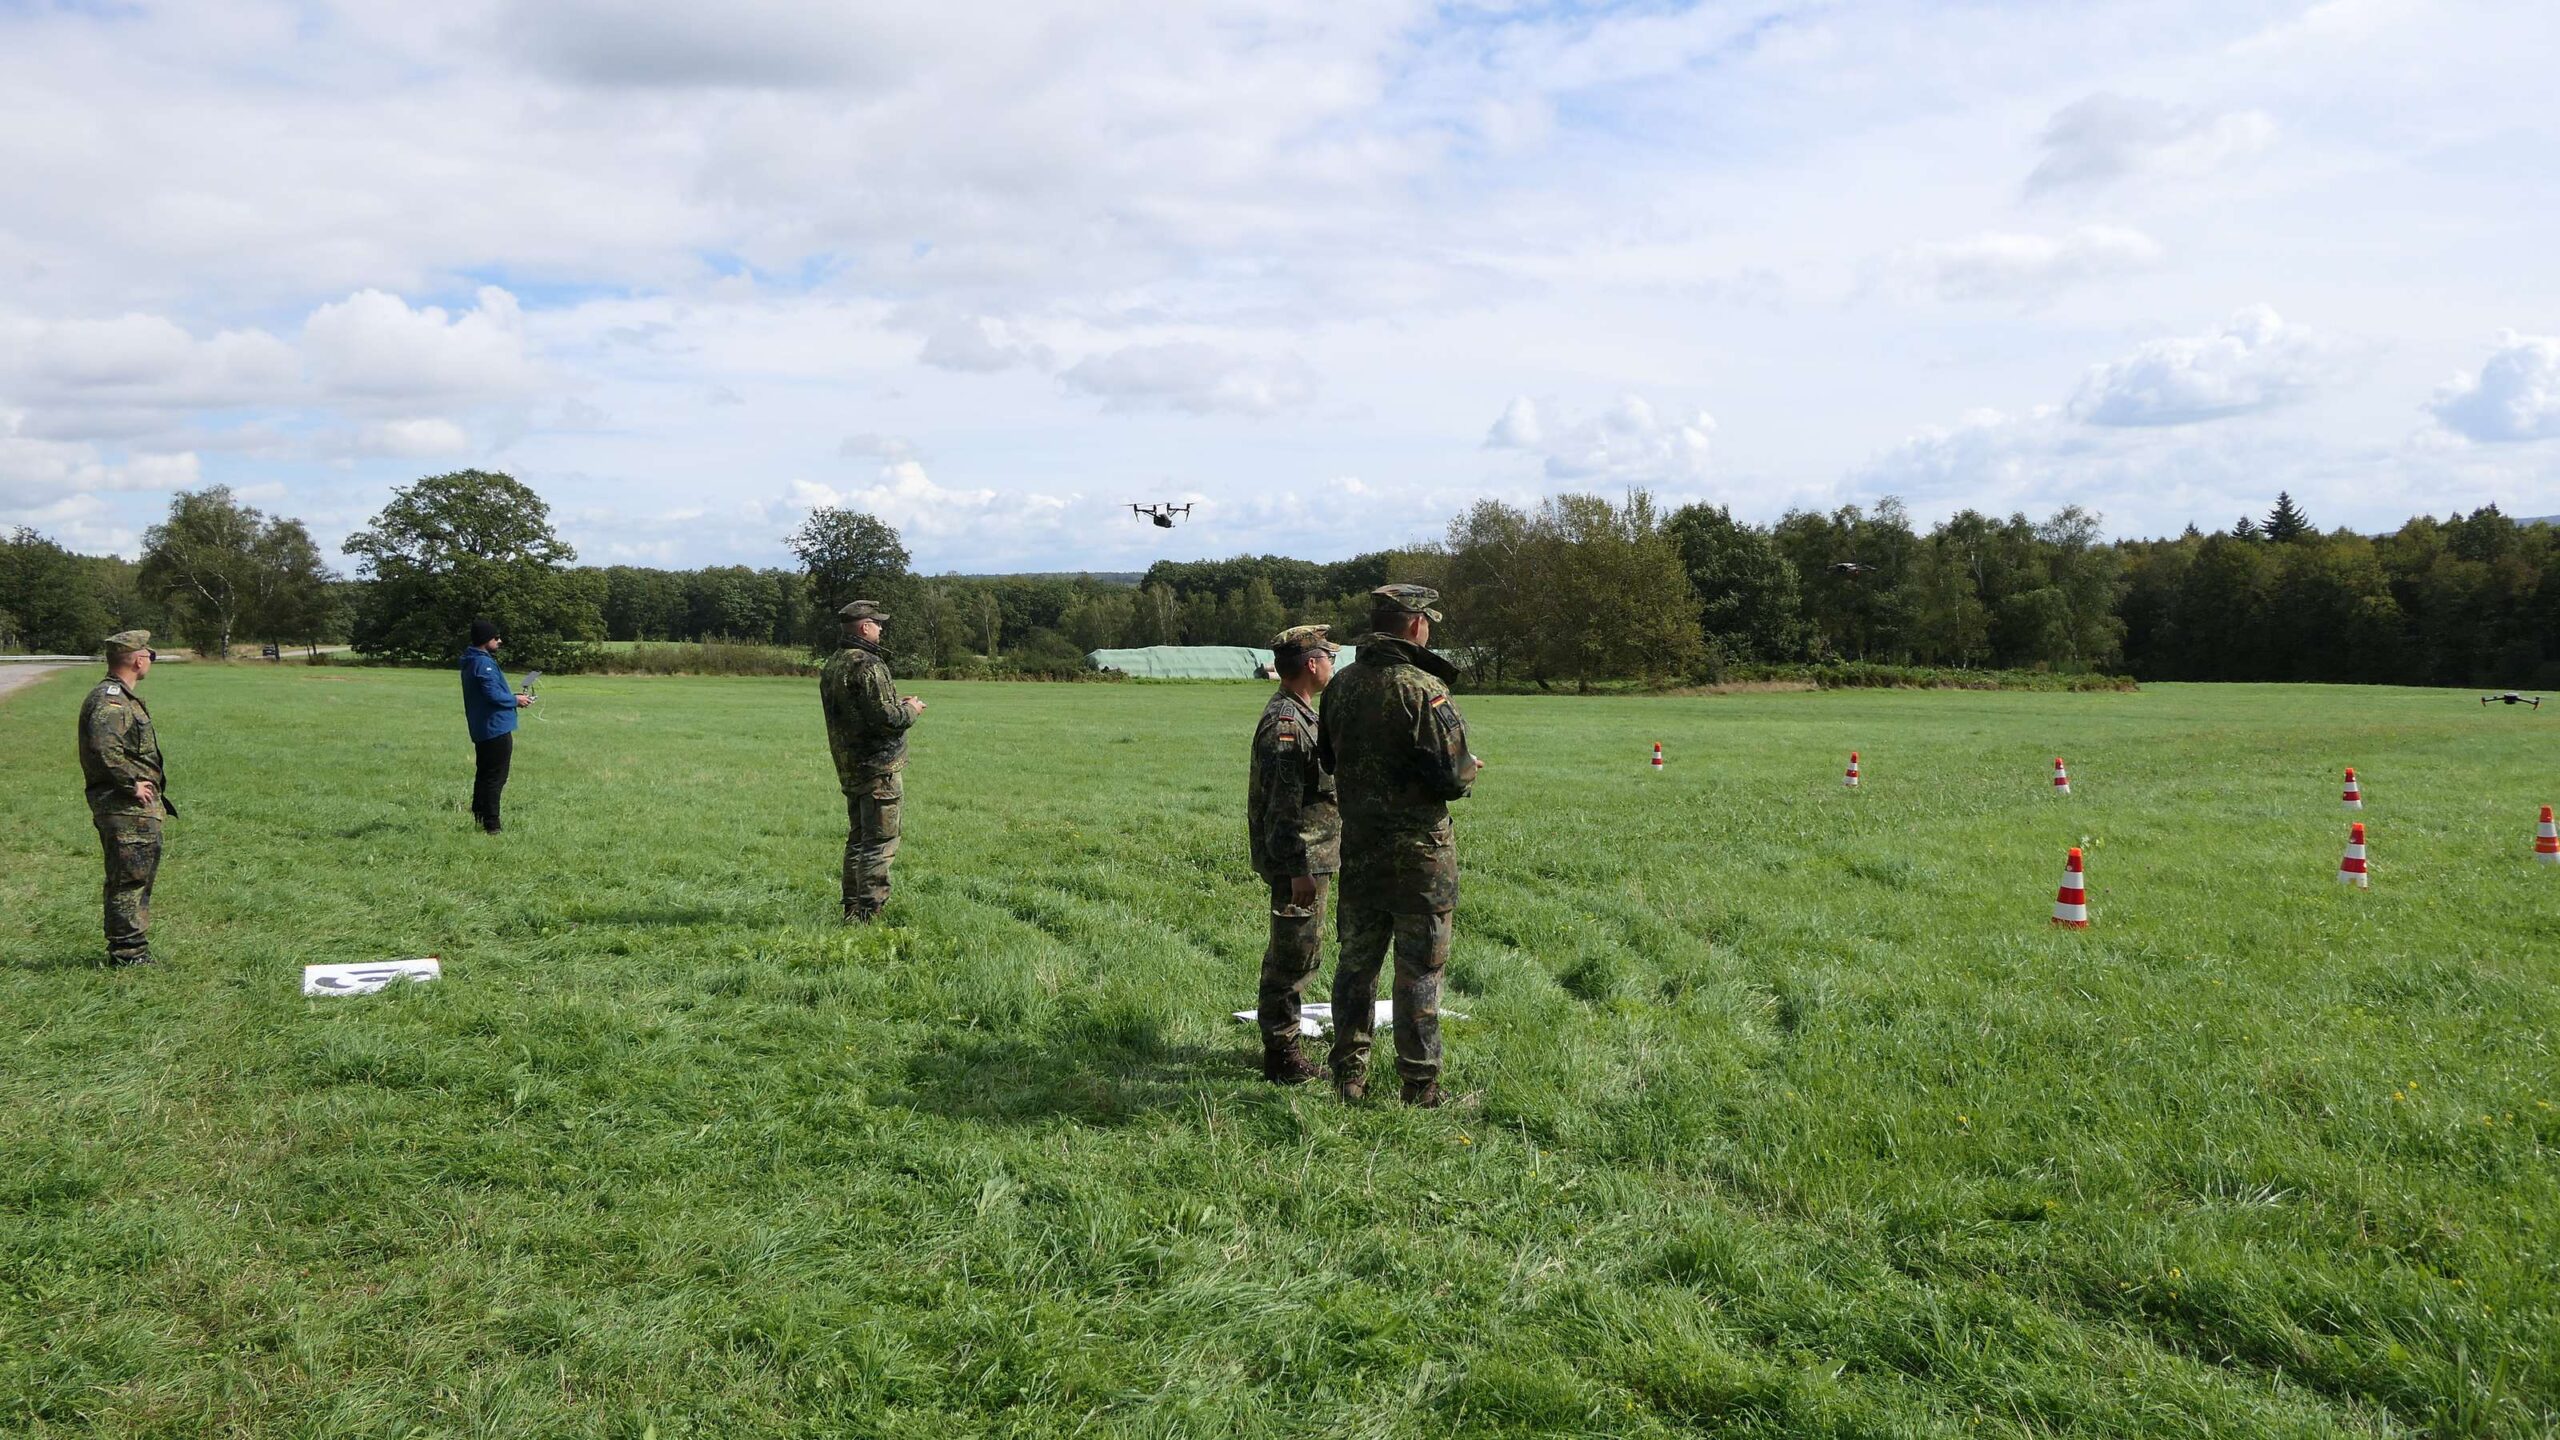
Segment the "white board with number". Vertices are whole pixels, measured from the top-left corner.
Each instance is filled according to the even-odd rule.
[[[379,962],[309,965],[304,967],[302,993],[308,996],[353,995],[373,993],[401,981],[422,982],[440,979],[441,967],[439,959],[430,957]]]

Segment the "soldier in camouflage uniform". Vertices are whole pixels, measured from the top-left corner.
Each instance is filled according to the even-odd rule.
[[[1427,648],[1438,595],[1427,587],[1394,583],[1372,592],[1372,631],[1356,640],[1357,660],[1337,673],[1325,689],[1318,753],[1336,778],[1343,828],[1338,911],[1339,956],[1331,1000],[1336,1029],[1330,1059],[1335,1086],[1349,1100],[1365,1095],[1377,976],[1392,945],[1394,1041],[1404,1101],[1427,1107],[1442,1104],[1439,1005],[1458,887],[1458,866],[1447,802],[1466,797],[1480,768],[1449,690],[1455,667]]]
[[[107,676],[84,700],[78,720],[78,746],[86,796],[105,852],[104,927],[108,964],[120,966],[152,963],[148,947],[149,903],[162,851],[163,820],[178,813],[166,795],[164,762],[150,715],[136,688],[155,662],[148,631],[124,631],[106,638]]]
[[[849,830],[842,870],[843,920],[868,923],[880,913],[890,895],[890,867],[898,847],[908,729],[927,707],[920,698],[899,695],[879,640],[886,613],[874,601],[858,600],[841,607],[842,646],[821,670],[820,691],[831,751],[848,804]]]
[[[1270,935],[1260,969],[1257,1018],[1263,1039],[1263,1076],[1274,1083],[1298,1084],[1326,1073],[1299,1053],[1299,1029],[1303,991],[1320,964],[1321,923],[1325,893],[1340,857],[1340,820],[1334,797],[1334,781],[1317,759],[1318,714],[1312,705],[1332,675],[1333,657],[1340,648],[1327,638],[1328,626],[1297,626],[1276,635],[1270,644],[1282,684],[1262,713],[1253,736],[1248,787],[1248,833],[1250,860],[1269,888]]]

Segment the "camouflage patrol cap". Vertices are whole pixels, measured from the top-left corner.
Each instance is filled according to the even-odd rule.
[[[110,658],[120,655],[140,651],[148,651],[151,647],[151,633],[147,630],[127,630],[107,636],[103,642],[104,652]]]
[[[1301,625],[1284,630],[1272,638],[1270,646],[1276,658],[1306,652],[1329,654],[1337,653],[1341,647],[1328,639],[1329,625]]]
[[[841,607],[837,612],[841,621],[848,624],[856,621],[868,619],[877,623],[884,622],[889,618],[888,613],[873,600],[855,600]]]
[[[1437,623],[1444,618],[1434,607],[1440,598],[1438,592],[1430,587],[1411,584],[1388,584],[1371,591],[1373,609],[1379,611],[1396,611],[1424,615]]]

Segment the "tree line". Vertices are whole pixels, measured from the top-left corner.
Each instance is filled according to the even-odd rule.
[[[1438,542],[1322,563],[1275,555],[1157,563],[1142,575],[920,576],[893,526],[860,511],[817,510],[785,541],[800,567],[580,567],[533,490],[503,474],[467,471],[415,481],[343,545],[355,576],[334,575],[299,520],[265,515],[220,486],[179,494],[134,561],[77,554],[28,529],[0,540],[0,647],[87,654],[112,629],[147,627],[213,655],[240,641],[306,645],[338,640],[387,660],[447,661],[472,617],[496,619],[522,663],[567,668],[593,661],[596,642],[728,640],[817,651],[835,641],[834,608],[853,597],[883,600],[896,616],[887,640],[901,664],[946,675],[1068,674],[1093,650],[1160,645],[1258,645],[1295,622],[1360,629],[1370,589],[1394,578],[1436,585],[1451,619],[1438,636],[1479,681],[1509,685],[1718,678],[1741,666],[1839,662],[2132,675],[2138,678],[2560,687],[2560,530],[2487,507],[2441,520],[2418,516],[2386,536],[2319,530],[2289,495],[2220,533],[2106,542],[2097,516],[2069,505],[2040,520],[1962,511],[1922,531],[1897,500],[1789,513],[1763,527],[1700,503],[1661,512],[1649,493],[1557,495],[1529,507],[1485,499],[1453,518]]]
[[[235,642],[314,645],[345,636],[354,588],[331,573],[301,520],[269,516],[239,501],[226,486],[178,494],[164,520],[145,531],[140,561],[78,554],[25,526],[0,539],[0,649],[67,654],[94,654],[103,635],[123,629],[148,629],[166,646],[190,645],[206,655],[225,655]]]
[[[1436,585],[1449,600],[1445,637],[1461,662],[1492,682],[1576,683],[1625,678],[1717,678],[1739,666],[1835,663],[2121,674],[2156,680],[2238,680],[2560,688],[2560,529],[2545,519],[2518,521],[2490,505],[2443,520],[2417,516],[2386,536],[2319,530],[2288,495],[2223,532],[2106,542],[2097,515],[2069,505],[2040,520],[1962,511],[1922,531],[1898,500],[1787,513],[1767,527],[1736,520],[1726,508],[1694,503],[1663,513],[1639,490],[1621,498],[1566,494],[1526,507],[1482,500],[1452,521],[1442,542],[1385,557],[1398,576]],[[1179,614],[1210,613],[1210,603],[1270,580],[1275,590],[1306,574],[1303,562],[1242,558],[1200,567],[1157,567]],[[1292,618],[1355,620],[1342,601],[1321,601],[1300,582]]]

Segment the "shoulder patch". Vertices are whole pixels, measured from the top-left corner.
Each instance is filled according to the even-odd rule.
[[[107,696],[120,696],[124,693],[119,683],[110,680],[102,685],[102,693]]]
[[[1447,705],[1451,697],[1445,694],[1439,694],[1433,696],[1429,702],[1430,707],[1435,708]]]

